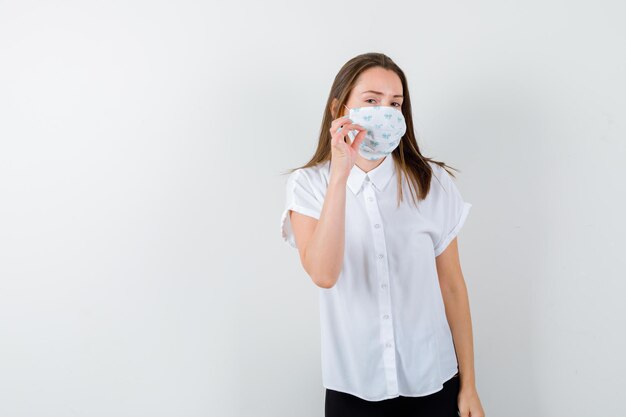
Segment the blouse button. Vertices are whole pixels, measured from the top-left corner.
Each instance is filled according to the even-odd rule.
[[[376,228],[380,228],[380,224],[375,224],[374,227]]]
[[[385,319],[388,319],[389,317],[390,316],[386,314],[382,317]]]
[[[381,288],[386,289],[387,288],[387,284],[386,283],[382,283],[381,286]]]
[[[383,254],[379,254],[378,257],[380,259],[382,259],[384,255]]]
[[[374,200],[373,197],[368,197],[368,201],[372,202]]]
[[[390,348],[392,345],[390,342],[387,342],[386,345],[386,347]]]

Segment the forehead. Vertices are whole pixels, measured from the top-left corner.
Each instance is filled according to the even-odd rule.
[[[403,94],[402,84],[399,76],[394,71],[385,69],[380,67],[373,67],[362,72],[357,79],[353,90],[353,94],[360,94],[365,91],[372,90],[381,92],[386,95],[392,96],[398,94]]]

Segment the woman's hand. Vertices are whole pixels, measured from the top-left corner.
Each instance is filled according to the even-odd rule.
[[[459,417],[486,417],[483,409],[475,387],[461,387],[458,398]]]
[[[358,149],[366,134],[367,130],[361,126],[353,123],[346,116],[342,116],[331,123],[330,131],[331,135],[331,177],[336,178],[347,178],[352,168],[356,161]],[[350,144],[350,139],[347,133],[352,130],[357,130],[359,131],[354,140]],[[346,141],[343,140],[346,136]]]

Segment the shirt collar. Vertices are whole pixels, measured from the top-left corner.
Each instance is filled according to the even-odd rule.
[[[347,181],[348,186],[355,195],[359,192],[364,182],[366,177],[368,177],[378,191],[383,191],[390,179],[394,171],[394,164],[392,155],[387,155],[381,163],[375,168],[366,173],[355,164],[353,165]]]

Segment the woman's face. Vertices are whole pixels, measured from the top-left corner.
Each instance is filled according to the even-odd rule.
[[[401,81],[399,77],[394,71],[385,69],[380,67],[372,67],[362,72],[359,77],[349,96],[346,106],[350,108],[373,106],[386,106],[395,107],[400,111],[403,101],[403,90]],[[349,110],[344,107],[341,115],[347,115]]]

